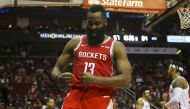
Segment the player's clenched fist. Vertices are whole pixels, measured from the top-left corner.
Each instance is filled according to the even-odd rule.
[[[94,84],[94,82],[93,75],[91,73],[87,72],[85,74],[84,72],[81,76],[81,82],[85,85],[89,85]]]
[[[73,77],[73,74],[69,72],[67,72],[60,74],[57,78],[58,83],[59,82],[63,82],[67,84],[69,84],[71,81]]]

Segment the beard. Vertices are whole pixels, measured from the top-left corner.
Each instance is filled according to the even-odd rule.
[[[88,44],[91,45],[98,45],[102,43],[104,41],[105,37],[104,37],[106,29],[105,26],[104,27],[97,29],[91,29],[87,27],[87,36]]]

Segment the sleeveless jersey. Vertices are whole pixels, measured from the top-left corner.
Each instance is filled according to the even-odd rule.
[[[169,109],[190,109],[189,100],[188,93],[189,95],[189,84],[188,87],[185,89],[183,89],[182,96],[181,96],[179,104],[178,104],[172,105],[174,106]],[[171,84],[169,89],[169,93],[170,99],[174,96],[173,93],[173,89],[174,89],[172,85],[175,81],[177,78],[185,78],[180,76],[179,76],[175,79],[173,80]]]
[[[150,105],[148,101],[147,101],[142,98],[139,99],[143,101],[143,105],[142,109],[150,109]]]
[[[86,72],[90,72],[92,75],[104,77],[111,77],[113,74],[113,61],[112,51],[114,43],[114,40],[110,37],[101,44],[96,46],[89,46],[87,42],[87,37],[85,36],[83,36],[80,41],[80,42],[76,48],[75,47],[74,54],[73,67],[72,71],[74,75],[74,77],[70,85],[72,87],[80,88],[82,87],[86,87],[81,82],[81,75]],[[98,89],[113,90],[113,89],[114,88],[100,85],[90,85],[92,86],[87,86],[89,87]]]

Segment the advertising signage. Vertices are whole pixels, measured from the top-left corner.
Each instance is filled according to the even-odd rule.
[[[167,35],[167,42],[172,43],[190,43],[190,36],[186,36],[174,35]]]
[[[89,9],[87,8],[91,7],[89,6],[95,4],[99,4],[104,6],[106,10],[111,11],[129,12],[140,13],[155,13],[153,14],[163,13],[165,11],[167,6],[166,5],[166,1],[164,0],[83,0],[83,8]]]
[[[151,42],[155,41],[153,42],[159,41],[159,38],[156,36],[155,36],[140,35],[139,37],[139,35],[127,34],[121,35],[115,34],[113,35],[109,35],[112,37],[116,40],[123,42],[123,41],[126,42]],[[39,33],[39,37],[42,39],[70,39],[76,37],[81,37],[85,34],[70,34],[66,33],[68,34],[64,33],[66,34],[60,33]]]

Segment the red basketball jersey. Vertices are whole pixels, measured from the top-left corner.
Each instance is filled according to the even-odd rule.
[[[89,46],[87,43],[87,37],[85,36],[83,36],[80,42],[74,51],[75,59],[74,57],[73,64],[73,69],[72,71],[74,75],[74,77],[70,85],[72,87],[85,87],[81,82],[81,77],[82,73],[87,72],[89,72],[94,75],[104,77],[111,77],[113,74],[113,55],[112,51],[114,42],[114,40],[110,37],[105,41],[101,44],[97,46]],[[89,86],[90,87],[99,88],[103,89],[112,90],[113,88],[105,86],[97,85]]]

